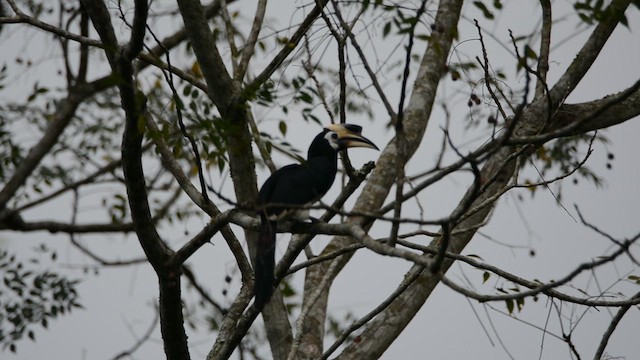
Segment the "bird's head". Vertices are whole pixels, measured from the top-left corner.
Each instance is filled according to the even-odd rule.
[[[364,147],[379,150],[377,146],[373,142],[361,135],[362,127],[358,125],[350,124],[331,124],[326,126],[324,132],[324,137],[332,148],[337,151],[353,147]]]

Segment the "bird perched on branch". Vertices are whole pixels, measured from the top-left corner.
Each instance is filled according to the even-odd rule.
[[[309,210],[305,211],[299,208],[311,204],[319,200],[330,188],[334,181],[337,170],[338,151],[353,147],[363,147],[379,150],[371,141],[361,135],[362,127],[357,125],[349,124],[330,124],[316,136],[309,147],[307,161],[302,164],[294,164],[288,165],[274,172],[266,181],[260,190],[257,202],[260,210],[261,223],[255,257],[255,304],[262,307],[269,301],[274,289],[275,247],[275,241],[277,229],[277,223],[280,218],[290,216],[298,220],[305,220],[309,218]]]

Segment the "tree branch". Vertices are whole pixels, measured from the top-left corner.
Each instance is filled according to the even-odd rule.
[[[246,280],[252,277],[252,272],[251,267],[237,238],[229,226],[226,225],[227,220],[225,220],[228,215],[221,213],[214,203],[209,200],[205,200],[201,194],[193,185],[190,180],[182,170],[165,141],[160,135],[160,131],[152,116],[149,113],[146,118],[147,127],[152,134],[152,138],[161,157],[164,165],[171,173],[182,189],[190,198],[193,202],[211,217],[213,222],[203,229],[203,236],[194,238],[180,249],[173,258],[172,261],[175,265],[180,265],[200,247],[209,240],[205,235],[212,231],[211,235],[219,230],[222,234],[227,244],[232,252],[241,271],[243,280]],[[218,228],[216,224],[219,224],[222,228]]]
[[[156,311],[153,319],[150,325],[143,335],[143,336],[138,339],[130,348],[119,353],[111,359],[113,360],[118,360],[126,358],[132,358],[134,353],[147,341],[149,340],[158,323],[158,312]]]
[[[229,109],[233,102],[235,97],[239,96],[239,90],[235,85],[232,80],[215,45],[215,41],[207,23],[202,7],[198,0],[177,0],[185,27],[193,49],[202,71],[208,86],[207,93],[211,99],[217,106],[222,116],[229,116],[231,108]]]
[[[538,58],[537,71],[538,76],[536,84],[535,98],[542,98],[548,89],[546,82],[547,77],[547,73],[549,69],[549,55],[551,39],[552,19],[552,8],[550,0],[540,0],[540,4],[542,9],[542,24],[540,46]]]
[[[258,193],[254,159],[252,150],[246,99],[241,93],[240,84],[233,81],[227,71],[215,45],[215,41],[203,15],[201,7],[197,0],[179,0],[178,3],[190,40],[208,86],[208,94],[210,98],[216,105],[223,119],[225,132],[224,137],[226,141],[230,167],[237,201],[244,208],[253,209]],[[267,333],[275,359],[281,359],[288,353],[290,334],[290,326],[285,306],[280,295],[277,291],[273,298],[263,311]],[[244,233],[252,258],[255,247],[257,232],[250,231]],[[216,344],[211,354],[215,354]]]
[[[76,110],[81,102],[92,93],[92,86],[82,85],[70,87],[68,93],[67,97],[60,101],[40,140],[30,150],[27,156],[21,161],[19,166],[15,170],[13,174],[6,182],[0,193],[0,211],[6,208],[8,202],[15,194],[18,189],[23,186],[26,181],[43,159],[57,142],[63,132],[72,120]]]
[[[234,79],[237,81],[242,82],[246,74],[250,60],[253,56],[257,39],[262,28],[267,4],[267,0],[259,0],[257,5],[256,12],[254,16],[254,20],[248,37],[241,51],[241,58],[238,63],[238,65],[234,74]]]
[[[229,357],[237,346],[248,329],[256,318],[260,310],[253,306],[242,316],[242,312],[246,307],[251,297],[252,285],[245,282],[241,291],[231,307],[235,311],[230,311],[228,317],[224,320],[214,346],[207,359],[225,359]],[[276,266],[275,272],[277,280],[282,278],[300,253],[317,233],[330,233],[338,231],[342,234],[346,234],[348,228],[344,226],[338,226],[322,223],[314,224],[295,224],[290,228],[285,224],[278,230],[288,232],[294,232],[308,229],[310,234],[294,238],[286,252]],[[373,163],[369,163],[352,178],[342,192],[334,202],[332,208],[340,208],[359,186],[373,168]],[[250,228],[255,229],[260,225],[258,220],[236,212],[231,218],[231,221],[246,229]],[[292,339],[291,328],[285,328],[281,333],[288,337],[280,340],[288,345],[281,347],[281,351],[288,350],[282,354],[286,360]],[[320,220],[327,223],[336,214],[329,209],[322,216]],[[247,299],[245,286],[249,286],[249,298]],[[321,298],[317,301],[327,301]],[[308,334],[306,328],[303,334]]]
[[[307,16],[289,40],[261,73],[249,84],[244,88],[254,91],[260,87],[264,82],[268,80],[271,76],[280,66],[285,59],[292,53],[316,19],[321,14],[322,10],[329,0],[320,0],[319,2]]]
[[[106,5],[102,2],[82,0],[85,7],[93,23],[105,46],[105,52],[114,73],[118,74],[118,86],[123,109],[126,117],[122,145],[122,163],[131,214],[138,239],[150,263],[153,267],[158,277],[160,294],[159,299],[159,307],[161,323],[161,331],[167,360],[190,359],[184,325],[182,310],[180,278],[180,267],[169,263],[173,251],[164,243],[157,232],[150,213],[147,190],[142,163],[142,151],[143,127],[139,124],[145,115],[145,95],[136,92],[133,76],[134,70],[132,61],[142,49],[148,5],[146,0],[136,0],[134,27],[131,37],[132,41],[124,48],[119,49]]]
[[[395,299],[407,289],[418,277],[424,268],[422,267],[416,267],[411,269],[407,275],[393,293],[379,305],[364,316],[351,324],[348,328],[344,330],[336,340],[322,355],[321,359],[328,359],[331,354],[337,350],[340,345],[344,343],[352,333],[366,324],[382,311],[388,307],[394,299]]]
[[[623,91],[591,102],[578,104],[563,104],[552,119],[547,131],[542,133],[518,136],[506,140],[507,144],[541,144],[552,139],[580,134],[591,131],[603,129],[623,122],[640,115],[640,79],[635,84]]]
[[[396,121],[397,115],[389,101],[377,78],[377,74],[373,70],[362,49],[359,44],[355,35],[352,31],[352,26],[349,26],[344,20],[339,10],[336,5],[335,9],[335,13],[340,25],[349,39],[351,44],[358,54],[363,66],[369,77],[388,114],[392,124]]]
[[[602,339],[594,356],[594,360],[602,360],[606,346],[611,336],[619,323],[622,319],[626,313],[631,307],[633,305],[629,304],[621,307],[611,321],[607,329],[603,335]],[[640,291],[631,298],[634,299],[640,298]]]
[[[146,28],[146,23],[148,12],[148,4],[147,0],[134,0],[134,16],[130,39],[128,44],[123,53],[124,58],[129,62],[136,58],[143,49],[144,43],[144,39]]]
[[[422,305],[433,289],[439,282],[437,276],[431,276],[423,272],[413,287],[409,289],[368,325],[363,334],[362,339],[372,339],[395,338]],[[579,78],[585,64],[590,64],[599,50],[596,45],[604,45],[603,40],[608,38],[609,30],[616,26],[602,26],[597,27],[593,35],[583,49],[579,61],[575,61],[565,75],[564,82],[555,87],[555,94],[565,93],[574,87],[578,80],[570,75],[577,74]],[[480,202],[502,188],[515,171],[514,165],[504,166],[504,161],[509,158],[513,150],[505,147],[492,154],[482,169],[482,179],[495,178],[497,181],[487,188],[476,202]],[[521,116],[518,134],[534,134],[543,126],[547,119],[544,115],[548,106],[546,99],[540,99],[532,106],[527,107]],[[483,223],[493,207],[488,207],[461,222],[457,227],[470,230],[464,233],[459,233],[451,237],[449,251],[455,253],[460,252],[472,237],[476,229],[475,225]],[[374,344],[349,344],[341,356],[348,358],[370,356],[379,356],[386,347],[379,340]],[[451,261],[445,261],[442,267],[446,270],[450,265]],[[621,1],[614,1],[614,5],[619,5]],[[558,99],[562,96],[556,95]]]
[[[551,89],[550,92],[551,105],[553,109],[557,108],[577,85],[590,68],[619,22],[619,21],[632,0],[613,0],[606,10],[611,15],[598,24],[565,72]],[[541,99],[538,101],[545,101],[545,99]]]
[[[456,0],[440,2],[436,18],[436,23],[447,31],[435,33],[431,36],[423,57],[405,113],[404,127],[406,136],[406,160],[410,159],[420,143],[425,132],[439,82],[446,70],[445,66],[459,17],[462,1]],[[397,158],[397,144],[395,140],[387,145],[380,155],[376,168],[372,173],[354,207],[354,211],[365,211],[369,209],[377,209],[383,204],[397,176],[395,163]],[[389,341],[375,335],[362,338],[369,340],[352,347],[348,345],[345,356],[355,358],[374,358],[381,355],[395,337],[393,334],[384,337]],[[328,253],[353,243],[353,239],[339,237],[332,240],[328,246],[323,250],[323,254]],[[324,322],[326,315],[326,299],[328,294],[324,293],[324,297],[318,304],[310,321]],[[324,272],[331,262],[309,267],[307,278],[315,278],[310,276],[309,272],[320,274]],[[400,325],[393,331],[397,335],[409,320],[403,316],[402,321],[398,319],[394,320],[392,326]],[[340,269],[351,259],[349,254],[333,259],[341,264]],[[362,222],[367,220],[352,216],[351,221],[355,223]],[[394,314],[403,313],[398,308]],[[313,283],[305,286],[314,287]],[[405,321],[404,325],[400,324]]]
[[[73,224],[51,221],[45,221],[27,222],[23,221],[19,215],[13,215],[13,216],[3,220],[0,229],[8,229],[18,231],[30,232],[35,231],[47,231],[51,233],[66,233],[70,234],[89,233],[97,233],[118,232],[125,233],[134,231],[134,227],[132,223],[107,223],[85,224]]]
[[[78,35],[65,30],[59,27],[41,21],[22,12],[17,5],[14,0],[6,0],[10,4],[16,15],[15,17],[3,18],[0,23],[21,23],[28,24],[67,39],[69,39],[86,45],[103,48],[103,45],[101,41],[95,40],[83,35]]]

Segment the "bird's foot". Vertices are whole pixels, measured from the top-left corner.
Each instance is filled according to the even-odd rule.
[[[320,219],[313,217],[309,216],[311,217],[308,218],[310,223],[313,224],[321,223],[322,221]]]

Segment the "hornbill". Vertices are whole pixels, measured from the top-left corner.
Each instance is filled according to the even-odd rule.
[[[274,290],[275,244],[278,220],[291,214],[298,220],[306,220],[309,216],[308,211],[301,211],[301,207],[318,201],[330,188],[337,172],[338,151],[352,147],[364,147],[379,150],[371,141],[361,135],[362,127],[357,125],[349,124],[331,124],[326,127],[314,139],[309,147],[307,161],[302,164],[291,164],[281,168],[273,173],[265,182],[260,190],[257,203],[260,210],[261,223],[255,257],[255,305],[264,306],[269,300]]]

